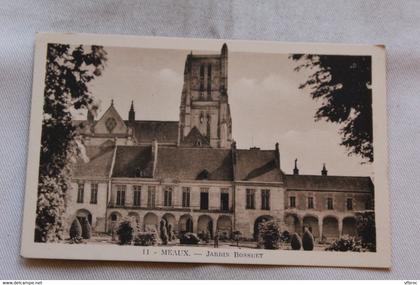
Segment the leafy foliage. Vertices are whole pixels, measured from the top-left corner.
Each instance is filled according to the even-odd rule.
[[[106,53],[102,47],[98,46],[85,47],[81,45],[76,47],[60,44],[48,44],[44,97],[40,160],[36,222],[38,233],[35,238],[37,242],[57,241],[63,238],[64,219],[63,218],[66,206],[66,194],[70,186],[70,168],[78,154],[80,145],[75,138],[75,131],[71,121],[72,117],[71,113],[72,109],[78,110],[83,108],[96,109],[92,96],[88,89],[88,83],[102,72],[106,58]]]
[[[117,234],[119,239],[120,244],[123,245],[131,244],[132,239],[133,241],[133,237],[134,229],[131,220],[127,219],[125,220],[123,220],[119,225],[117,230]]]
[[[367,248],[370,251],[376,251],[376,238],[375,215],[375,211],[366,211],[364,212],[360,212],[356,214],[356,226],[358,235],[361,240],[362,246],[363,248]]]
[[[324,249],[327,251],[339,251],[343,252],[347,251],[360,252],[362,251],[362,247],[360,242],[357,238],[346,236],[344,236],[334,241],[331,245]]]
[[[273,220],[269,220],[271,221],[267,221],[260,224],[259,234],[260,236],[259,240],[262,245],[265,249],[278,249],[280,246],[281,237],[280,228],[277,222]]]
[[[157,238],[156,233],[152,232],[146,232],[144,233],[139,233],[135,236],[134,241],[134,245],[137,246],[153,246],[157,244]]]
[[[369,162],[373,162],[373,149],[372,142],[373,138],[372,129],[372,93],[371,56],[365,56],[320,55],[306,54],[293,54],[291,58],[302,63],[294,70],[299,71],[303,69],[309,70],[312,72],[307,81],[300,85],[300,88],[309,88],[313,99],[322,99],[322,104],[315,114],[315,120],[319,120],[323,119],[329,122],[341,124],[340,133],[342,137],[341,145],[347,148],[349,155],[355,154],[360,156]]]
[[[189,232],[182,234],[180,237],[180,244],[198,244],[200,240],[194,233],[190,233]]]

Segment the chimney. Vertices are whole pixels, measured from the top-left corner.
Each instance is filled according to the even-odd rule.
[[[153,166],[153,170],[152,177],[156,176],[155,175],[155,171],[157,163],[158,153],[158,143],[157,139],[154,139],[152,142],[152,152]]]
[[[94,116],[91,110],[88,110],[87,115],[87,120],[89,125],[93,125],[94,121]]]
[[[297,167],[297,157],[295,160],[294,170],[293,168],[293,174],[295,175],[299,175],[299,169]]]
[[[94,115],[92,111],[90,110],[88,110],[87,115],[87,124],[88,132],[93,133],[94,133]]]
[[[232,156],[232,160],[233,164],[235,164],[236,166],[237,160],[237,154],[236,149],[237,151],[236,143],[234,140],[231,145]]]
[[[281,170],[280,155],[279,144],[280,143],[276,142],[275,147],[275,160],[279,170]]]
[[[131,103],[131,107],[130,108],[128,118],[129,116],[129,121],[130,123],[134,123],[135,119],[135,113],[133,104],[133,100]]]
[[[323,163],[323,167],[321,172],[322,176],[327,176],[328,171],[327,171],[325,163]]]

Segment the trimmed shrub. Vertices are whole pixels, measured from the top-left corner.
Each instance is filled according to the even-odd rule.
[[[85,217],[82,221],[82,238],[85,239],[90,239],[91,237],[91,227],[89,222]]]
[[[281,241],[286,242],[286,243],[290,242],[291,237],[289,232],[286,230],[287,231],[283,231],[281,235]]]
[[[324,249],[327,251],[336,251],[347,252],[345,251],[361,252],[362,250],[361,242],[355,238],[347,236],[344,236],[339,239],[335,240],[331,245]]]
[[[273,221],[275,220],[271,220],[266,222],[262,223],[259,231],[259,240],[264,249],[276,249],[280,248],[280,243],[281,239],[280,228],[277,222]]]
[[[148,233],[140,233],[135,236],[134,241],[134,245],[137,246],[153,246],[157,244],[157,238],[156,233],[150,232],[146,232]]]
[[[314,238],[311,232],[307,229],[306,229],[302,237],[302,246],[304,250],[309,251],[313,250],[314,248]]]
[[[169,241],[171,241],[175,239],[175,235],[174,233],[172,224],[168,224],[167,227],[168,237]]]
[[[168,243],[168,236],[166,222],[163,218],[160,222],[160,238],[162,242],[163,245],[167,245]]]
[[[130,220],[123,220],[119,225],[116,233],[117,233],[119,239],[119,243],[122,245],[132,244],[131,243],[131,242],[133,239],[133,234],[134,230]]]
[[[180,237],[180,244],[198,244],[200,240],[194,233],[190,233],[188,232],[184,234]]]
[[[69,234],[71,239],[77,238],[81,238],[82,236],[82,228],[80,223],[78,219],[76,218],[75,218],[72,223],[70,229]]]
[[[291,246],[292,250],[300,250],[302,246],[302,241],[300,237],[297,233],[295,233],[291,236],[290,243],[291,241]]]

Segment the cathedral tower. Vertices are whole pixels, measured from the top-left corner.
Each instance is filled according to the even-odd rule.
[[[230,148],[232,141],[232,122],[231,118],[227,92],[228,76],[228,49],[225,43],[221,50],[221,54],[201,55],[197,55],[189,54],[186,59],[184,74],[184,83],[182,93],[180,108],[179,133],[178,145],[191,145],[204,147],[223,148]]]

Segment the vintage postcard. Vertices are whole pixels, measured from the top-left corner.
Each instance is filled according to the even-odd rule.
[[[21,256],[28,258],[75,259],[211,263],[226,263],[389,268],[391,264],[390,222],[389,218],[385,51],[383,46],[324,44],[290,44],[270,42],[41,33],[36,36],[34,74]]]

